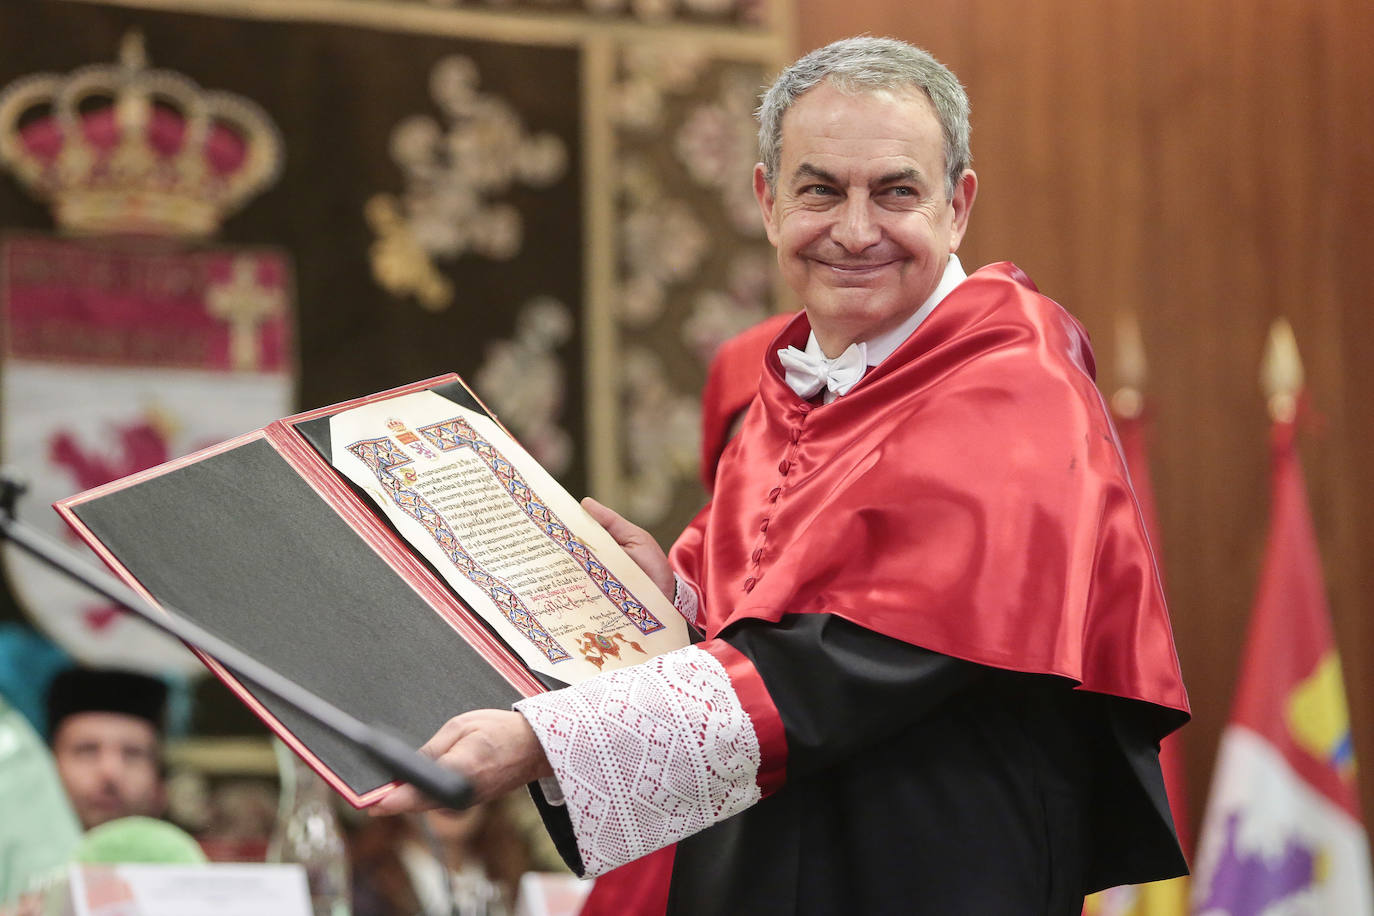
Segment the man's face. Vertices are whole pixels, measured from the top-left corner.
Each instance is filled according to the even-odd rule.
[[[768,188],[761,163],[755,170],[755,192],[785,280],[800,298],[823,350],[833,358],[854,341],[863,341],[896,327],[921,306],[939,283],[950,253],[958,250],[977,188],[974,172],[966,171],[950,200],[944,191],[944,138],[932,104],[922,91],[842,93],[825,81],[801,96],[783,116],[780,159],[775,189]]]
[[[53,750],[59,774],[69,798],[84,828],[88,829],[110,820],[131,815],[160,816],[165,805],[159,758],[159,738],[152,724],[140,718],[114,712],[84,712],[71,715],[62,720],[54,737]]]

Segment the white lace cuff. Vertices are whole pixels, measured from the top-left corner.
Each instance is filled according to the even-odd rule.
[[[700,630],[704,629],[700,620],[700,600],[696,589],[689,581],[674,572],[674,604],[679,613],[684,617],[689,624]]]
[[[722,664],[711,653],[688,646],[635,666],[603,674],[575,686],[525,699],[515,705],[533,728],[556,774],[587,877],[595,876],[704,829],[756,803],[762,796],[757,780],[761,759],[759,740]]]

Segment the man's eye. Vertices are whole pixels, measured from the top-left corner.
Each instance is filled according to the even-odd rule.
[[[888,189],[888,193],[893,196],[900,197],[911,197],[916,196],[915,190],[909,187],[903,186],[895,186]]]
[[[826,195],[831,193],[831,190],[828,186],[816,184],[805,187],[802,193],[813,195]]]

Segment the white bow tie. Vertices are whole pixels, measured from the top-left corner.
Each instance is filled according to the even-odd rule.
[[[785,371],[785,381],[800,398],[809,399],[824,388],[839,396],[846,394],[863,376],[867,368],[865,343],[853,343],[835,359],[829,359],[819,353],[808,352],[791,346],[776,352]]]

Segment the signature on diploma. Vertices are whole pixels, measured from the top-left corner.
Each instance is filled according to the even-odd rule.
[[[576,590],[564,592],[555,596],[544,599],[539,603],[545,613],[560,614],[576,610],[583,607],[598,603],[601,599],[601,595],[590,592],[585,586]]]

